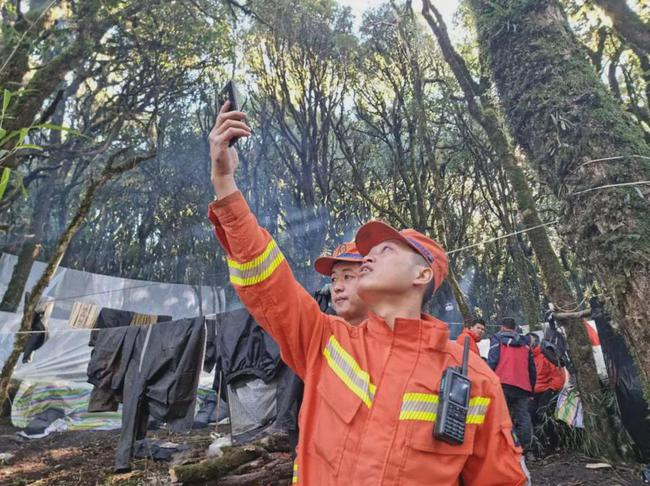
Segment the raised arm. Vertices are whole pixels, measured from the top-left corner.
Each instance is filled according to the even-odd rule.
[[[209,205],[208,216],[214,226],[217,237],[226,254],[231,283],[235,288],[243,303],[259,324],[270,333],[280,346],[282,358],[303,379],[310,365],[318,359],[328,327],[328,317],[320,311],[318,304],[297,282],[279,248],[269,233],[259,225],[236,185],[235,174],[239,162],[236,150],[228,144],[233,137],[248,137],[251,132],[245,121],[245,114],[238,111],[227,112],[227,102],[221,109],[214,127],[209,136],[211,164],[211,178],[217,199]]]

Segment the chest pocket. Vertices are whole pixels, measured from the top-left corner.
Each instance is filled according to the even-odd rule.
[[[311,446],[314,452],[330,466],[335,477],[339,471],[344,451],[350,447],[350,432],[359,422],[354,420],[360,413],[360,409],[370,409],[376,388],[371,384],[369,375],[363,371],[354,358],[342,348],[336,339],[332,336],[323,352],[323,364],[318,385],[317,423]]]
[[[438,404],[438,393],[427,393],[406,393],[403,398],[400,416],[400,421],[405,421],[407,429],[404,465],[401,476],[402,484],[419,484],[418,480],[424,477],[435,478],[435,484],[457,484],[467,458],[474,453],[474,445],[477,429],[483,422],[489,400],[481,397],[471,397],[465,427],[465,433],[464,442],[459,445],[453,445],[434,438],[433,432],[437,418]]]

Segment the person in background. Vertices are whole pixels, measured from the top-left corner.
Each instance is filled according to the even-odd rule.
[[[330,256],[322,256],[316,259],[314,266],[318,273],[330,278],[331,282],[331,305],[336,314],[352,325],[357,325],[368,318],[368,305],[358,296],[357,289],[359,281],[359,270],[363,261],[363,257],[358,251],[354,242],[340,244]]]
[[[459,345],[464,346],[465,340],[469,337],[470,345],[470,351],[471,351],[480,356],[478,344],[484,336],[486,327],[484,319],[478,318],[474,318],[471,325],[463,330],[459,335],[456,340]]]
[[[530,401],[529,408],[535,435],[540,445],[539,454],[550,453],[558,446],[559,440],[556,424],[553,417],[558,397],[565,383],[566,375],[564,368],[560,368],[547,358],[540,345],[540,340],[538,335],[534,333],[528,333],[536,367],[537,377],[534,389],[533,399]]]
[[[500,380],[506,399],[515,432],[525,452],[530,448],[533,436],[533,430],[529,407],[529,403],[532,396],[536,382],[536,369],[533,354],[528,344],[528,338],[516,332],[516,323],[513,318],[507,317],[503,319],[500,331],[493,335],[491,339],[488,357],[488,365],[493,369]]]

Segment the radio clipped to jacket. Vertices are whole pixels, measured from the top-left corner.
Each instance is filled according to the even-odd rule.
[[[449,367],[444,371],[441,383],[437,415],[433,433],[434,438],[455,445],[461,445],[464,441],[466,422],[469,406],[471,383],[468,377],[469,337],[467,337],[464,344],[462,367]]]

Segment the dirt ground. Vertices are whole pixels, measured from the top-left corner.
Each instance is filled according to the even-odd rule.
[[[0,424],[0,453],[10,453],[14,456],[0,465],[0,485],[158,485],[171,484],[168,474],[169,463],[144,459],[134,460],[132,473],[117,475],[112,474],[112,466],[116,443],[119,435],[119,431],[95,432],[70,432],[56,433],[42,439],[29,440],[17,438],[15,428]],[[535,486],[575,486],[586,485],[613,486],[639,486],[643,484],[639,478],[640,464],[630,464],[591,470],[587,465],[600,462],[574,454],[570,455],[556,455],[528,463]],[[210,429],[198,429],[187,435],[171,434],[163,430],[150,432],[148,437],[190,444],[194,453],[199,456],[211,442]]]

